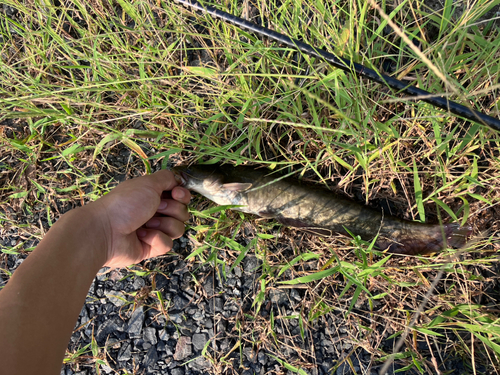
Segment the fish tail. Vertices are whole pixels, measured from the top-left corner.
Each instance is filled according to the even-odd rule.
[[[466,242],[467,238],[471,236],[472,232],[472,227],[468,226],[460,227],[460,225],[456,223],[448,224],[443,225],[445,235],[448,243],[448,247],[452,247],[457,248],[462,247]]]
[[[409,230],[396,239],[391,241],[386,238],[382,238],[377,241],[378,248],[385,249],[391,253],[396,253],[406,255],[428,254],[438,252],[448,247],[459,248],[463,246],[472,233],[472,228],[469,226],[460,227],[460,224],[452,223],[453,224],[435,225],[424,225],[420,226],[411,225]]]

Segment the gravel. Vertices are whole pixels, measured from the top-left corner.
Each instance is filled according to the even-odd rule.
[[[178,361],[183,360],[190,356],[192,353],[191,337],[185,336],[181,336],[177,341],[173,358]]]
[[[276,351],[290,362],[301,361],[309,365],[302,370],[311,375],[333,374],[338,375],[356,374],[379,375],[380,365],[365,351],[349,339],[356,335],[341,315],[329,314],[301,326],[298,319],[304,302],[304,288],[282,288],[276,283],[268,288],[256,319],[262,322],[262,327],[252,322],[251,315],[256,312],[255,297],[259,292],[263,263],[256,255],[248,255],[239,267],[225,276],[209,264],[187,263],[177,256],[148,260],[138,268],[152,270],[147,276],[137,277],[132,270],[101,271],[92,285],[75,327],[80,327],[72,336],[68,349],[72,354],[95,339],[99,347],[105,348],[104,364],[99,365],[100,373],[182,374],[189,375],[217,373],[217,360],[225,356],[226,368],[238,368],[241,374],[262,374],[285,371],[282,364],[275,359]],[[88,361],[75,365],[71,363],[64,366],[61,375],[96,374],[96,362]],[[464,373],[465,367],[461,360],[453,359],[445,365],[454,374]],[[25,254],[8,255],[7,262],[12,270],[19,266]],[[273,338],[267,336],[272,312],[274,325],[273,332],[280,341],[278,346],[272,346]],[[379,347],[390,353],[394,345],[394,339],[382,340]],[[165,303],[160,307],[156,292],[150,293],[153,284]],[[396,362],[391,368],[389,375],[404,366]],[[352,366],[346,361],[337,366],[349,354]],[[392,333],[385,332],[382,337],[388,338]],[[412,369],[400,374],[414,374]],[[419,347],[424,353],[430,348]],[[201,354],[206,347],[205,357]]]
[[[133,312],[128,323],[128,327],[127,331],[131,339],[132,338],[137,338],[141,337],[141,333],[143,328],[144,320],[144,310],[142,306],[137,308],[133,311]]]
[[[203,349],[208,339],[206,335],[207,334],[202,333],[200,334],[194,334],[192,338],[192,343],[195,350],[200,351]]]

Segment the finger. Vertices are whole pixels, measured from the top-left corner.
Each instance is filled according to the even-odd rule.
[[[174,174],[170,171],[166,170],[161,170],[150,175],[144,176],[145,179],[148,179],[152,186],[159,195],[161,195],[163,191],[170,191],[175,187],[179,185],[175,178]]]
[[[143,247],[143,256],[142,260],[162,255],[168,252],[172,249],[173,245],[173,240],[166,234],[159,230],[141,228],[138,231],[138,237],[142,243]]]
[[[166,234],[170,237],[174,239],[181,237],[184,233],[185,227],[184,223],[172,217],[154,217],[148,221],[145,225],[146,228],[159,230]]]
[[[166,199],[161,201],[158,209],[156,214],[161,214],[172,217],[182,222],[189,220],[189,215],[188,210],[186,205],[182,203],[172,199]]]
[[[190,191],[185,188],[180,186],[176,186],[178,187],[173,188],[171,194],[172,194],[172,198],[186,205],[190,202],[191,196]]]

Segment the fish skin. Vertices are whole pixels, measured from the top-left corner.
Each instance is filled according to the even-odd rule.
[[[447,247],[461,247],[473,230],[469,226],[461,227],[457,224],[427,224],[401,219],[344,198],[323,187],[307,186],[292,178],[284,178],[268,170],[245,166],[213,165],[177,166],[171,170],[182,179],[184,188],[197,192],[220,205],[239,205],[244,206],[233,209],[267,218],[273,218],[284,225],[301,228],[320,235],[330,235],[334,233],[349,234],[345,229],[367,241],[371,241],[378,234],[376,245],[380,250],[407,255],[426,254],[437,252]]]

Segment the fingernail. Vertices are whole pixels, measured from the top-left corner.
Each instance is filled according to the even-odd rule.
[[[136,231],[138,237],[145,237],[147,235],[147,231],[144,229],[141,228]]]
[[[158,207],[159,210],[162,210],[166,208],[168,204],[166,201],[161,201]]]
[[[182,189],[178,189],[176,190],[176,194],[177,198],[175,199],[180,199],[184,198],[185,194],[185,193]]]
[[[156,219],[152,218],[154,219],[149,220],[145,225],[150,228],[155,228],[160,226],[160,220]]]

